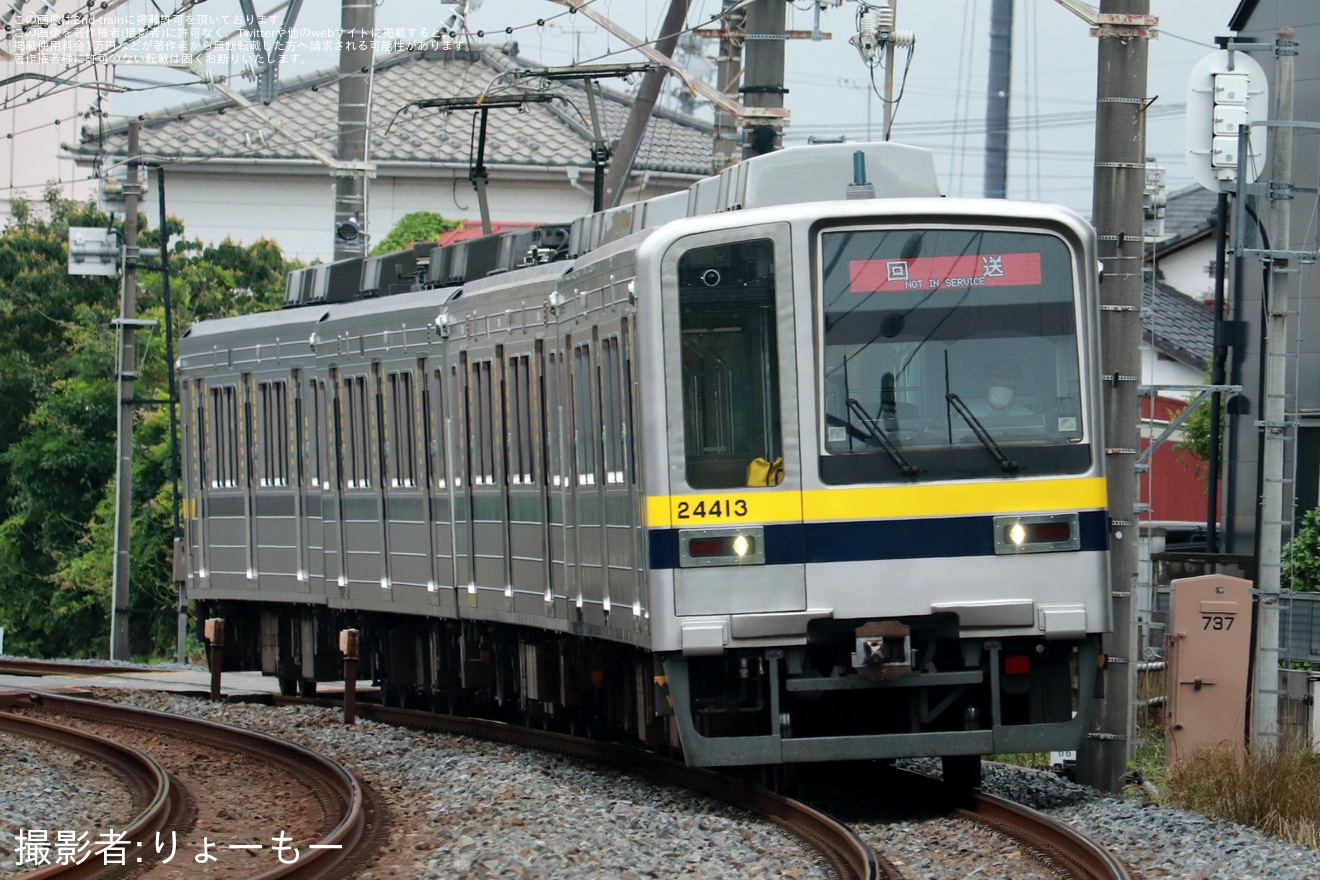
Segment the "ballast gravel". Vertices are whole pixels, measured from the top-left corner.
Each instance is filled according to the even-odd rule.
[[[362,879],[382,878],[614,878],[792,878],[796,880],[822,880],[830,875],[800,843],[777,827],[724,803],[560,757],[449,735],[402,730],[364,721],[346,729],[334,710],[218,703],[146,691],[115,693],[116,701],[176,714],[196,716],[278,735],[325,753],[361,775],[388,806],[394,831],[387,849]],[[1320,853],[1229,822],[1104,794],[1049,774],[987,764],[985,789],[1045,812],[1093,836],[1122,860],[1134,878],[1320,880]],[[0,877],[24,873],[15,862],[17,832],[29,828],[92,830],[108,823],[119,807],[88,775],[50,751],[6,739],[0,742]],[[1025,876],[982,831],[964,823],[944,823],[936,836],[903,826],[885,835],[890,857],[901,863],[908,880],[989,880]]]

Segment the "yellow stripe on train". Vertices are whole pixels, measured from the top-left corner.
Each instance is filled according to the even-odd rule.
[[[1105,509],[1107,490],[1104,478],[1075,478],[967,484],[936,484],[798,491],[772,488],[730,490],[688,495],[647,497],[647,523],[649,527],[708,527],[745,522],[768,523],[981,515],[1035,511]]]

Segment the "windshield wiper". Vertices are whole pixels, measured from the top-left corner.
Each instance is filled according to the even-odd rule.
[[[893,442],[879,425],[877,420],[868,415],[857,400],[849,397],[846,402],[849,410],[855,413],[872,438],[889,456],[893,462],[897,465],[904,476],[911,478],[919,475],[919,469],[910,463],[901,453]]]
[[[946,400],[950,403],[971,429],[983,446],[997,459],[1002,470],[1006,473],[1015,473],[1020,469],[1020,465],[1008,457],[1005,452],[989,433],[983,425],[956,393],[950,391],[946,393]]]

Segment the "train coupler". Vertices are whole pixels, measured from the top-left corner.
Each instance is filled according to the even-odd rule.
[[[877,681],[897,679],[909,675],[913,667],[910,627],[896,621],[870,621],[855,630],[855,650],[852,660],[852,665],[862,677]]]

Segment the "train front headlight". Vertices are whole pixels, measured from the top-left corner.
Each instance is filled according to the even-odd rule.
[[[679,531],[679,547],[680,567],[685,568],[765,564],[765,558],[762,526],[731,529],[684,529]]]
[[[1079,550],[1080,543],[1079,515],[1074,513],[1015,516],[999,516],[994,518],[995,554],[1000,555],[1012,555],[1024,553],[1057,552]]]

